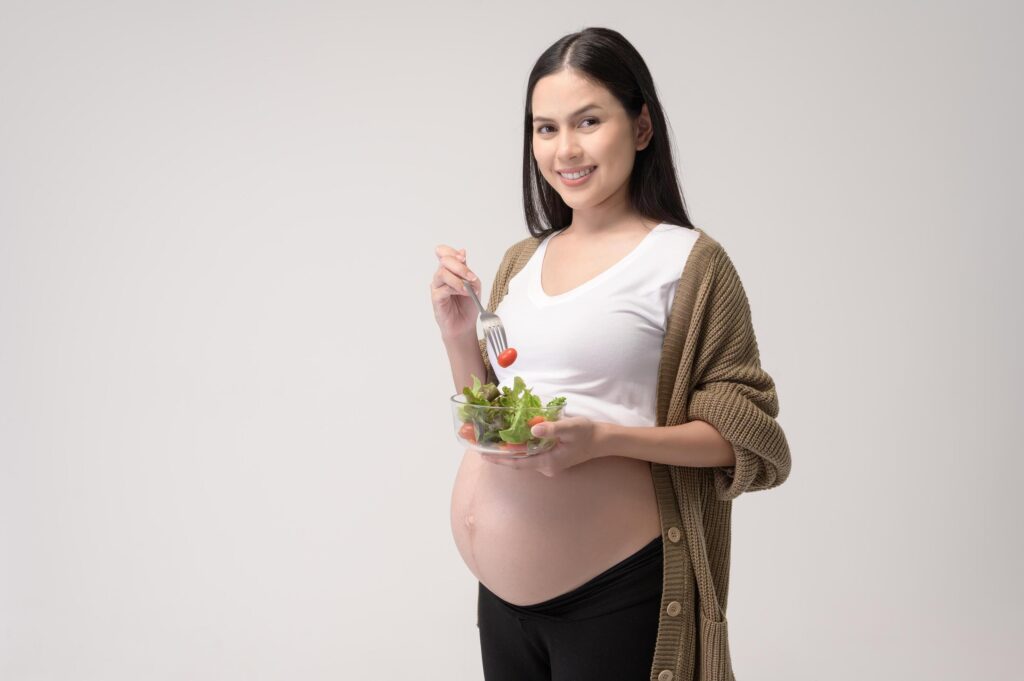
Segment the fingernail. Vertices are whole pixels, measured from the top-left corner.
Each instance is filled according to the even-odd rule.
[[[470,281],[474,281],[477,279],[476,275],[471,272],[467,272],[467,277]]]

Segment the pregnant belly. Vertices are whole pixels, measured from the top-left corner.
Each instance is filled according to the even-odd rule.
[[[459,553],[475,577],[502,599],[519,606],[542,602],[574,589],[635,552],[661,533],[660,519],[649,462],[623,457],[605,457],[580,464],[549,478],[534,470],[513,468],[488,463],[477,453],[467,448],[457,474],[451,499],[451,526]]]

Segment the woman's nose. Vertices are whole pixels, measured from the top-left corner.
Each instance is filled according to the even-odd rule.
[[[560,141],[559,146],[559,158],[567,162],[578,157],[579,155],[579,147],[574,137],[570,134],[566,134]]]

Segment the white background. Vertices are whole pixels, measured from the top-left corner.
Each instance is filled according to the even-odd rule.
[[[482,679],[475,617],[476,581],[456,552],[449,525],[450,492],[459,458],[447,401],[454,388],[428,297],[438,243],[464,248],[487,293],[505,248],[528,235],[521,210],[521,125],[527,74],[542,50],[563,35],[592,24],[619,29],[646,58],[670,122],[684,194],[694,222],[726,246],[748,292],[764,368],[775,378],[794,469],[784,486],[735,500],[729,620],[732,655],[738,679],[1004,679],[1020,667],[1022,590],[1020,293],[1022,156],[1021,11],[1015,3],[967,2],[518,3],[498,10],[468,2],[351,5],[327,2],[5,2],[0,5],[0,679]]]

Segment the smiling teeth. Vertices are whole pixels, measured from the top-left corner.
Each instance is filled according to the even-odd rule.
[[[588,169],[588,170],[575,173],[565,174],[567,173],[558,173],[563,177],[567,179],[578,179],[588,174],[593,171],[593,168]]]

